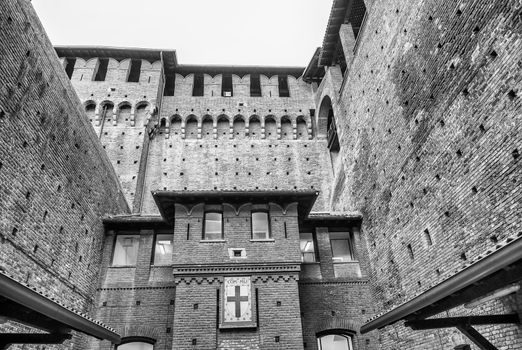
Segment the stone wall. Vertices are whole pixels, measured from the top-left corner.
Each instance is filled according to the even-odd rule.
[[[106,214],[126,213],[128,209],[116,176],[88,121],[82,105],[68,79],[29,1],[0,1],[0,21],[2,28],[0,35],[0,75],[2,79],[0,90],[0,268],[21,281],[38,288],[67,305],[90,314],[98,277],[104,233],[101,217]],[[73,340],[81,350],[85,341],[77,334]],[[61,348],[69,348],[70,341]]]
[[[332,97],[340,140],[346,178],[343,191],[333,195],[335,208],[361,211],[364,215],[362,229],[368,246],[374,295],[379,308],[386,309],[410,299],[426,288],[453,274],[469,261],[500,241],[519,232],[522,204],[520,153],[522,149],[521,86],[520,60],[522,25],[520,1],[426,1],[409,2],[382,0],[375,2],[371,8],[357,45],[353,62],[348,68],[340,98]],[[404,348],[411,349],[444,348],[451,346],[452,330],[411,332],[399,325],[386,328],[381,335],[383,348]],[[481,329],[493,343],[503,341],[504,350],[521,347],[520,327],[503,326]],[[454,310],[449,314],[520,310],[513,298],[508,297],[494,304],[471,310]]]

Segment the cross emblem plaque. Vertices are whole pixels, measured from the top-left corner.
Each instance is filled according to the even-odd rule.
[[[252,289],[251,280],[251,276],[235,277],[224,277],[224,290],[222,302],[223,309],[221,327],[223,328],[246,327],[251,327],[256,326],[252,316],[253,312]]]

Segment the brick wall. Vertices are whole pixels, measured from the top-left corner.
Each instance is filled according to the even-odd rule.
[[[30,3],[24,0],[0,2],[1,46],[0,75],[3,81],[0,90],[0,235],[0,268],[68,305],[88,313],[92,305],[98,276],[104,232],[101,217],[106,214],[125,213],[128,209],[116,176],[89,123],[81,105]],[[78,349],[84,348],[84,339],[76,335],[73,341]],[[61,348],[68,348],[72,342],[67,342]]]
[[[519,1],[419,1],[414,3],[388,0],[373,3],[358,44],[354,61],[348,68],[340,98],[333,104],[339,132],[346,179],[334,207],[360,211],[364,214],[362,231],[367,240],[375,300],[385,309],[411,298],[424,288],[452,274],[487,248],[520,230],[521,194],[520,177],[522,173],[519,156],[522,145],[520,54],[522,26]],[[399,325],[386,328],[382,333],[382,346],[413,349],[442,348],[454,330],[430,332],[411,332]],[[494,343],[503,338],[505,350],[520,347],[520,328],[512,326],[486,328],[484,334]],[[520,310],[512,298],[504,298],[496,305],[486,306],[491,310]],[[453,310],[451,314],[484,311],[480,310]],[[432,244],[426,239],[429,232]],[[413,259],[408,250],[408,246],[412,249]]]

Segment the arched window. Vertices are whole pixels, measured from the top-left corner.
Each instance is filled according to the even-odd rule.
[[[284,116],[281,120],[281,139],[293,139],[293,127],[290,118],[286,116]]]
[[[243,139],[245,136],[245,123],[243,117],[238,115],[234,118],[233,127],[233,137],[236,139]]]
[[[205,139],[209,139],[213,138],[213,121],[211,116],[208,115],[204,117],[202,124],[201,134],[202,136],[201,137]]]
[[[149,106],[146,104],[142,104],[136,108],[135,117],[135,126],[139,127],[144,126],[145,121],[147,117],[147,113],[149,109]]]
[[[131,110],[131,106],[126,104],[120,106],[118,114],[118,122],[125,122],[130,120]]]
[[[153,350],[153,349],[155,341],[156,340],[145,337],[128,337],[130,338],[126,338],[122,339],[122,343],[121,344],[116,346],[116,350]]]
[[[221,139],[226,139],[228,136],[230,130],[230,126],[228,118],[224,115],[222,115],[218,118],[217,125],[217,137]]]
[[[166,126],[166,118],[161,118],[160,125],[161,128],[165,128]]]
[[[91,103],[87,103],[85,107],[85,111],[87,116],[91,122],[94,121],[96,106],[97,105],[93,102],[89,102]]]
[[[171,118],[170,129],[170,135],[173,136],[180,136],[181,134],[181,117],[178,115],[176,115]]]
[[[277,139],[277,125],[275,120],[273,116],[267,116],[265,119],[265,138],[268,139]]]
[[[339,156],[340,146],[337,131],[334,114],[330,98],[327,96],[325,96],[321,104],[319,114],[319,123],[318,127],[319,133],[321,133],[327,137],[327,143],[331,158],[332,166],[335,172],[340,163]]]
[[[252,139],[260,139],[261,137],[261,124],[258,116],[253,115],[255,116],[250,117],[249,124],[249,134]]]
[[[185,127],[185,138],[188,139],[195,139],[197,138],[198,130],[198,124],[197,120],[195,116],[190,116],[187,121]]]
[[[297,139],[304,139],[304,140],[308,139],[308,127],[306,122],[303,116],[299,116],[297,119]]]
[[[106,122],[110,122],[108,124],[109,126],[111,121],[112,123],[112,121],[114,106],[111,102],[108,102],[103,104],[100,110],[100,120]]]
[[[323,335],[317,338],[318,340],[318,346],[319,350],[353,350],[352,337],[346,334],[326,334],[328,335]]]

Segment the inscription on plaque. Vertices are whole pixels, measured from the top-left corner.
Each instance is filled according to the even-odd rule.
[[[224,277],[224,294],[223,303],[222,326],[225,327],[244,327],[255,326],[253,319],[252,295],[251,277]]]

